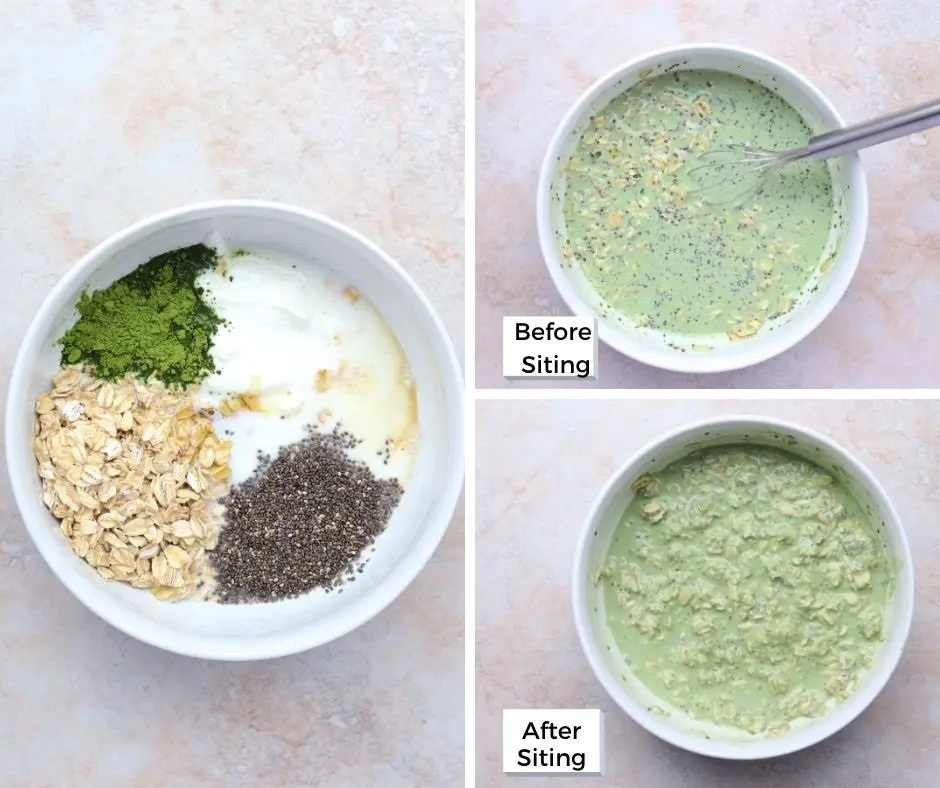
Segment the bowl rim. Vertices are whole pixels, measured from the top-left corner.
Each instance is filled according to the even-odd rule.
[[[441,543],[455,515],[464,482],[465,464],[465,389],[462,371],[451,339],[433,305],[411,276],[388,254],[360,232],[328,216],[281,202],[250,199],[225,199],[193,203],[144,217],[105,239],[87,253],[61,276],[35,313],[21,341],[9,379],[5,415],[5,454],[7,471],[19,517],[49,569],[84,606],[119,631],[142,642],[176,654],[209,660],[244,661],[274,658],[306,651],[330,642],[367,623],[395,601],[417,577]],[[438,363],[450,389],[455,392],[453,434],[453,471],[435,492],[438,514],[427,513],[428,524],[413,549],[401,556],[372,594],[366,597],[324,635],[315,630],[288,631],[262,635],[223,635],[204,640],[196,633],[178,633],[161,626],[157,628],[135,613],[114,615],[85,594],[74,573],[67,570],[42,542],[33,537],[37,528],[48,528],[48,523],[38,523],[26,516],[29,494],[21,483],[24,477],[20,447],[10,440],[11,426],[22,418],[22,408],[29,404],[25,395],[26,379],[32,358],[27,349],[36,343],[42,317],[55,308],[65,292],[82,281],[117,248],[153,230],[182,221],[231,212],[251,212],[284,216],[318,224],[366,250],[406,286],[422,308],[442,347]]]
[[[644,340],[634,338],[603,320],[579,295],[563,269],[561,257],[553,239],[550,191],[555,163],[560,156],[562,147],[574,127],[597,96],[632,70],[657,60],[703,55],[720,54],[732,59],[756,61],[776,72],[831,115],[837,129],[845,125],[841,115],[826,96],[807,78],[780,60],[753,49],[730,44],[702,42],[677,45],[650,51],[617,66],[600,77],[573,102],[556,127],[541,164],[536,193],[536,222],[541,256],[557,291],[573,315],[598,318],[598,338],[620,354],[649,366],[670,371],[691,374],[721,373],[756,365],[788,351],[804,340],[827,318],[843,298],[858,268],[868,231],[869,209],[867,182],[860,157],[856,154],[848,154],[853,185],[851,205],[846,208],[852,220],[838,253],[838,263],[832,267],[840,273],[839,282],[827,292],[826,297],[814,299],[798,320],[791,321],[792,333],[785,341],[778,341],[775,336],[759,337],[742,344],[741,354],[729,359],[718,355],[661,351]]]
[[[646,731],[669,744],[696,754],[730,760],[755,760],[776,757],[808,748],[828,738],[858,718],[881,692],[897,667],[909,636],[914,604],[914,567],[904,526],[892,501],[876,477],[857,456],[840,444],[815,430],[787,420],[746,414],[732,414],[687,422],[649,441],[637,451],[610,476],[594,501],[581,529],[575,551],[572,580],[572,609],[579,642],[594,675],[617,706]],[[896,592],[904,605],[899,615],[893,619],[891,628],[899,634],[896,647],[885,653],[872,669],[872,679],[863,690],[850,696],[861,699],[855,712],[842,719],[827,715],[801,731],[801,736],[787,735],[772,739],[759,739],[740,746],[687,733],[671,725],[632,699],[608,670],[592,628],[587,589],[590,571],[589,554],[597,522],[606,509],[608,498],[621,490],[625,480],[647,457],[668,442],[685,437],[699,436],[702,432],[731,426],[773,430],[795,435],[823,445],[837,457],[881,504],[886,515],[885,526],[897,539],[899,550],[894,551],[905,569],[898,579]]]

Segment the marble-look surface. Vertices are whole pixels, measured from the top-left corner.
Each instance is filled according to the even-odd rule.
[[[932,130],[863,152],[870,193],[870,229],[860,267],[844,299],[817,330],[789,352],[754,368],[715,376],[689,376],[648,368],[602,345],[599,356],[599,380],[591,382],[508,382],[501,377],[501,316],[569,314],[542,263],[536,232],[535,197],[539,168],[552,134],[568,108],[596,79],[618,65],[654,49],[683,43],[718,42],[749,46],[782,60],[812,80],[833,102],[848,124],[935,98],[940,90],[940,6],[933,0],[871,2],[866,0],[728,3],[724,0],[666,0],[662,2],[579,0],[477,0],[477,218],[476,241],[477,269],[477,386],[482,387],[805,387],[934,387],[940,385],[940,367],[934,361],[940,344],[930,327],[940,305],[940,130]]]
[[[485,402],[478,403],[476,521],[477,785],[483,788],[515,784],[501,773],[501,710],[505,708],[601,708],[605,714],[607,776],[603,778],[564,778],[564,786],[636,786],[644,788],[796,788],[934,788],[940,768],[940,533],[936,527],[940,505],[940,401],[826,402],[604,402]],[[617,708],[592,674],[576,636],[570,602],[573,553],[585,515],[608,477],[646,443],[670,430],[702,418],[742,413],[777,417],[817,429],[853,451],[883,483],[905,525],[913,556],[916,582],[914,618],[907,647],[896,672],[873,704],[844,731],[808,750],[768,762],[724,762],[690,754],[654,739]]]
[[[112,0],[6,1],[0,31],[0,265],[5,285],[0,292],[0,373],[7,380],[17,346],[33,313],[61,275],[84,253],[116,231],[149,214],[199,200],[234,197],[280,200],[331,215],[367,235],[403,264],[437,307],[458,349],[463,346],[463,2],[422,0],[310,3],[303,0],[147,3]],[[177,657],[128,640],[85,610],[57,581],[36,554],[14,507],[4,472],[0,481],[0,633],[4,662],[0,686],[0,786],[14,788],[139,786],[455,786],[463,780],[463,534],[459,518],[425,571],[391,608],[357,632],[315,652],[260,664],[213,664]]]

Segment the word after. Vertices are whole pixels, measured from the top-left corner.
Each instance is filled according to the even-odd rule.
[[[505,709],[503,713],[503,771],[507,774],[528,774],[561,775],[566,774],[603,775],[603,715],[598,709],[561,709],[545,710]]]
[[[595,379],[597,375],[597,341],[596,320],[592,318],[572,317],[503,317],[503,375],[508,379]]]

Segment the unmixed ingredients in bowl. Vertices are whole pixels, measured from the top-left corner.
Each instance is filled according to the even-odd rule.
[[[655,474],[642,475],[633,485],[636,494],[618,525],[600,577],[609,628],[631,672],[659,699],[701,721],[755,733],[783,733],[795,719],[818,717],[852,695],[862,672],[870,667],[883,637],[893,574],[884,547],[863,508],[840,482],[814,463],[777,449],[751,446],[726,446],[701,450]]]
[[[824,256],[834,212],[831,176],[825,162],[807,161],[787,167],[744,205],[704,203],[693,191],[708,184],[686,177],[704,152],[738,142],[769,149],[783,149],[805,144],[813,134],[802,115],[773,92],[743,77],[712,70],[675,71],[636,83],[592,116],[565,167],[563,255],[567,263],[578,267],[603,303],[605,316],[620,315],[642,327],[677,336],[701,338],[705,350],[709,336],[741,340],[755,335],[766,322],[785,316],[824,270]]]
[[[201,244],[160,255],[103,290],[80,295],[75,323],[61,336],[62,369],[36,403],[35,448],[44,501],[75,553],[108,580],[125,581],[166,601],[197,597],[225,602],[266,602],[343,585],[364,569],[368,548],[384,530],[407,485],[419,440],[416,391],[406,359],[390,327],[357,289],[324,269],[237,250],[226,254]]]

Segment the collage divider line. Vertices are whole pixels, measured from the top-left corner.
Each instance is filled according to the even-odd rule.
[[[534,389],[510,388],[506,389],[475,389],[475,401],[566,400],[599,401],[619,400],[623,401],[652,400],[713,400],[771,401],[776,400],[800,401],[810,400],[940,400],[940,389],[595,389]]]
[[[475,0],[465,2],[464,71],[465,104],[464,111],[464,178],[465,186],[464,205],[464,267],[465,283],[464,292],[465,334],[464,338],[465,428],[464,442],[465,450],[464,514],[465,548],[464,555],[465,573],[465,625],[464,702],[465,706],[464,759],[465,787],[475,788],[475,696],[476,683],[475,638],[475,463],[476,447],[475,424],[476,389],[475,360],[476,332],[475,265]]]

